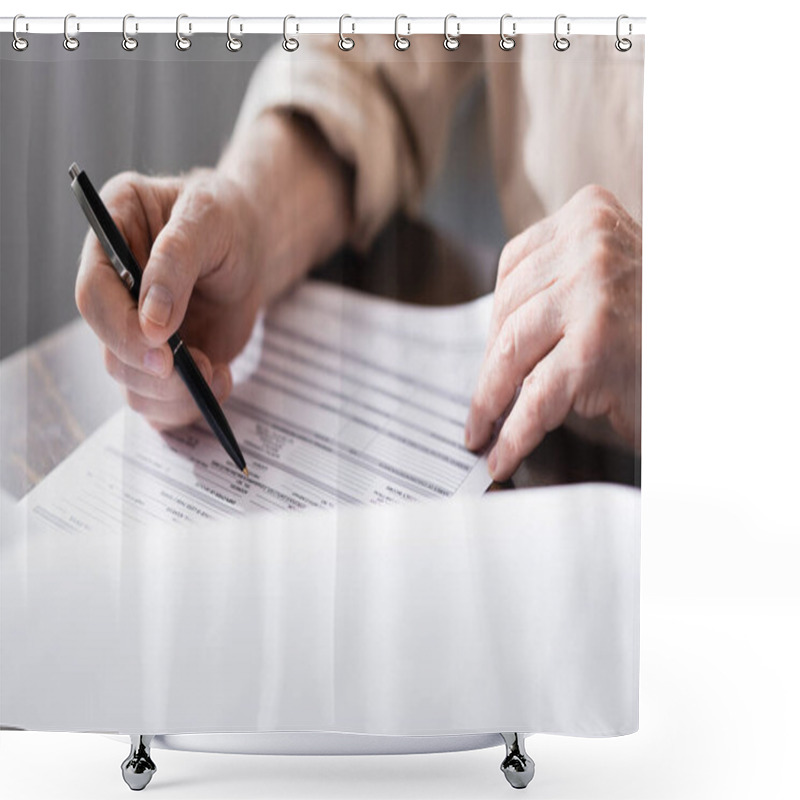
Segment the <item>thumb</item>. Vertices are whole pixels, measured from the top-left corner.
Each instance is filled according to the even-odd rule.
[[[139,321],[144,336],[152,345],[162,344],[178,329],[184,318],[194,286],[198,279],[216,267],[223,256],[220,245],[227,237],[220,235],[220,220],[227,217],[222,213],[215,193],[211,187],[188,187],[178,198],[167,223],[155,239],[143,275],[139,301]]]

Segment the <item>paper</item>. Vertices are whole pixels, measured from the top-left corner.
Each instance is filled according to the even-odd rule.
[[[462,492],[481,492],[491,483],[485,460],[463,447],[464,424],[484,349],[492,297],[455,307],[429,308],[398,304],[319,282],[303,283],[258,321],[253,337],[233,366],[235,389],[224,410],[247,461],[250,478],[242,476],[204,423],[161,436],[130,411],[121,411],[85,442],[25,499],[32,512],[52,526],[69,531],[138,528],[164,522],[187,523],[264,511],[443,498]]]
[[[157,525],[133,533],[73,534],[36,526],[35,516],[3,542],[0,662],[0,724],[32,729],[164,734],[315,730],[402,736],[514,731],[609,737],[635,731],[638,723],[639,592],[639,491],[622,486],[584,485],[452,497],[438,502],[312,510],[299,514],[259,514],[189,527]]]

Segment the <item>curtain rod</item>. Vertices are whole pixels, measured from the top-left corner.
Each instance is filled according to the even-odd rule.
[[[396,30],[403,36],[426,34],[444,35],[446,18],[440,17],[356,17],[347,15],[341,23],[339,17],[288,17],[286,22],[288,34],[395,34]],[[594,18],[559,15],[559,35],[617,35],[617,18]],[[78,36],[88,33],[122,33],[122,17],[85,17],[70,15],[67,22],[69,36]],[[500,34],[500,17],[461,17],[450,15],[446,29],[453,35]],[[243,17],[233,17],[231,30],[237,37],[252,34],[284,34],[284,17]],[[517,17],[505,15],[503,29],[507,35],[534,34],[554,34],[554,17]],[[225,35],[228,31],[228,17],[199,17],[181,14],[180,29],[182,36],[211,33]],[[143,17],[129,16],[126,25],[127,35],[132,36],[153,33],[176,33],[177,18],[172,17]],[[17,22],[16,34],[65,34],[65,17],[20,17]],[[622,20],[620,31],[623,36],[645,34],[645,17],[627,17]],[[0,32],[12,33],[14,17],[0,17]]]

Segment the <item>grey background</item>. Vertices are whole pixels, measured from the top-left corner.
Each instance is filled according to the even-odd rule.
[[[248,38],[241,52],[230,55],[221,36],[196,36],[189,51],[177,52],[172,34],[144,35],[136,52],[124,52],[118,34],[89,34],[75,54],[64,51],[61,36],[35,36],[24,54],[13,51],[9,37],[0,38],[0,357],[4,357],[75,318],[74,284],[80,247],[88,227],[70,191],[67,170],[72,161],[80,162],[98,187],[116,173],[130,168],[147,173],[177,173],[195,166],[215,164],[231,132],[251,73],[264,51],[277,40],[273,37]],[[462,99],[453,129],[446,165],[426,198],[423,217],[460,241],[499,252],[505,237],[490,170],[483,85],[478,84]]]

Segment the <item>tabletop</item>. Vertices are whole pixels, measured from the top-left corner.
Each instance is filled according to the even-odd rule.
[[[83,320],[78,319],[0,362],[0,487],[19,500],[124,404],[117,384],[105,373],[100,343]],[[498,254],[464,246],[424,224],[401,216],[392,220],[366,256],[344,250],[311,274],[315,277],[400,301],[437,305],[465,302],[492,290]],[[511,481],[499,488],[538,486],[594,481],[639,485],[640,458],[612,445],[591,440],[564,425],[547,436],[543,443],[526,459]]]

